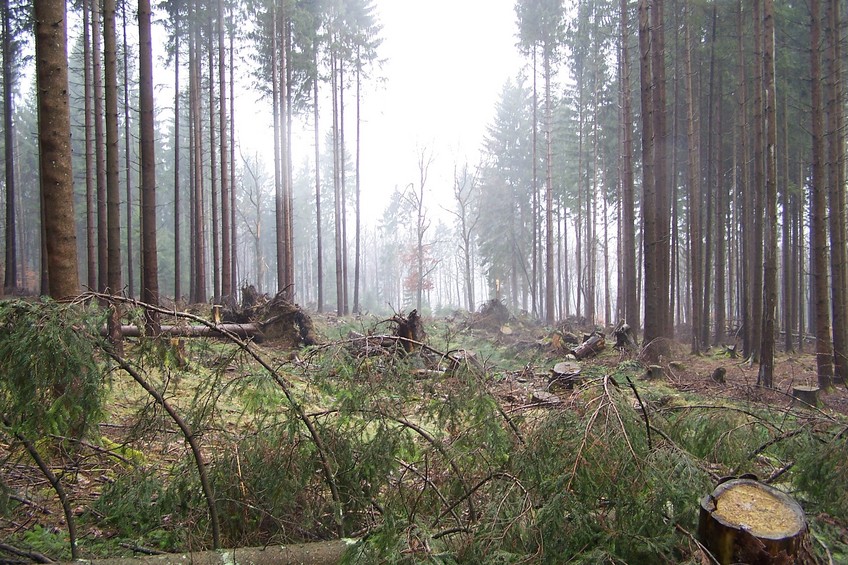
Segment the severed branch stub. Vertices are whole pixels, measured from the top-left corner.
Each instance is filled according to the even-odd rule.
[[[745,478],[729,479],[701,500],[698,537],[720,564],[738,563],[761,564],[784,563],[806,563],[809,544],[807,523],[804,511],[796,501],[785,493],[755,480]]]

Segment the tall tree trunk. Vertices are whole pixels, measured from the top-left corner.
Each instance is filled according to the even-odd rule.
[[[342,233],[341,220],[343,204],[341,194],[340,169],[343,165],[343,159],[340,155],[339,140],[339,105],[338,98],[339,82],[337,74],[337,67],[336,54],[331,54],[331,61],[332,117],[333,162],[334,212],[336,289],[337,313],[338,317],[344,315],[344,294],[342,248]]]
[[[538,180],[538,111],[537,66],[537,47],[534,43],[532,51],[532,134],[531,148],[532,168],[532,266],[531,287],[532,315],[539,318],[541,312],[538,303],[540,297],[539,288],[540,238],[539,222],[540,218],[540,204]],[[469,304],[469,311],[474,311],[473,299]]]
[[[221,277],[222,273],[221,264],[221,237],[219,207],[220,203],[219,197],[218,164],[218,152],[216,132],[216,123],[217,119],[215,89],[214,38],[213,25],[210,17],[208,24],[208,42],[207,49],[208,71],[208,95],[209,105],[208,110],[209,134],[210,173],[211,195],[212,252],[213,302],[218,303],[222,298]]]
[[[317,313],[323,312],[324,306],[324,294],[322,228],[321,193],[320,170],[319,106],[318,68],[318,40],[313,38],[313,58],[314,74],[312,78],[313,114],[313,120],[315,180],[316,235],[316,260],[317,282]]]
[[[281,29],[283,33],[282,43],[283,53],[281,60],[281,83],[280,94],[282,98],[280,106],[283,119],[281,131],[282,139],[283,187],[283,199],[285,258],[285,271],[287,295],[289,299],[293,300],[295,295],[293,225],[293,201],[292,197],[293,187],[292,180],[293,176],[291,151],[293,114],[292,105],[292,83],[291,76],[292,68],[290,62],[292,48],[291,27],[291,20],[284,10],[281,15],[282,19]]]
[[[819,0],[810,0],[811,30],[811,52],[812,144],[812,176],[810,184],[811,195],[812,269],[815,301],[816,343],[816,357],[819,387],[826,389],[831,386],[833,377],[828,284],[828,266],[827,217],[825,169],[825,154],[823,128],[823,109],[821,85],[824,78],[821,67],[821,21]]]
[[[134,275],[135,270],[133,252],[133,202],[132,179],[133,175],[131,149],[131,138],[129,94],[130,73],[129,66],[129,45],[127,39],[127,4],[125,1],[122,5],[122,17],[124,80],[123,87],[125,176],[126,190],[126,245],[127,251],[126,258],[127,280],[126,292],[129,297],[134,297],[135,280]],[[178,143],[175,143],[175,162],[176,170],[179,171]],[[175,254],[175,264],[179,266],[179,254]],[[179,241],[177,228],[174,235],[178,246]],[[175,104],[175,111],[178,115],[179,106]],[[175,200],[175,210],[178,210],[178,202]],[[175,65],[178,67],[178,51]],[[175,188],[175,195],[179,194],[178,188]],[[178,181],[174,187],[179,187]],[[175,271],[179,274],[179,267]],[[176,293],[177,298],[180,293]]]
[[[738,11],[737,22],[737,56],[738,64],[737,87],[737,142],[739,146],[736,159],[739,172],[737,195],[741,194],[741,203],[742,231],[739,249],[739,286],[740,310],[742,323],[743,349],[745,357],[750,356],[753,350],[751,328],[753,324],[751,295],[750,288],[753,283],[749,257],[752,253],[750,249],[754,236],[753,223],[750,218],[754,204],[748,166],[749,161],[748,124],[746,107],[747,103],[747,85],[744,42],[745,42],[743,1],[739,0],[737,7]]]
[[[359,46],[357,46],[356,89],[356,134],[355,183],[355,249],[354,288],[353,311],[358,314],[361,310],[360,305],[360,295],[359,291],[360,283],[360,265],[361,213],[361,177],[360,173],[361,133],[361,59]]]
[[[670,247],[669,243],[670,225],[670,179],[668,160],[670,147],[667,124],[666,81],[664,58],[664,13],[663,0],[653,0],[650,8],[652,61],[651,66],[654,88],[652,99],[654,110],[652,115],[654,122],[654,162],[655,201],[657,210],[654,249],[657,254],[658,310],[654,313],[661,321],[661,329],[660,336],[670,339],[674,334],[672,312],[670,306]],[[663,350],[668,344],[659,344]]]
[[[795,312],[793,303],[794,283],[793,258],[794,254],[791,240],[792,222],[790,190],[792,183],[790,171],[788,122],[789,108],[785,89],[782,94],[782,105],[783,110],[782,123],[783,130],[782,135],[783,148],[782,152],[783,180],[781,199],[782,229],[781,239],[782,261],[782,294],[783,310],[784,350],[791,353],[794,349],[793,333]]]
[[[108,268],[107,291],[116,295],[122,291],[122,277],[121,246],[119,166],[118,110],[117,63],[116,0],[103,0],[103,16],[105,95],[106,157]]]
[[[79,292],[76,235],[74,220],[73,182],[68,80],[66,9],[64,0],[36,0],[34,4],[36,69],[39,143],[39,163],[49,292],[55,299],[76,296]]]
[[[87,287],[92,290],[98,289],[97,219],[96,184],[96,166],[94,160],[94,118],[93,99],[94,93],[90,6],[93,0],[83,0],[83,22],[84,94],[85,168],[86,235]]]
[[[94,112],[94,152],[95,158],[97,213],[98,291],[105,291],[108,285],[108,229],[107,208],[106,165],[104,141],[105,137],[103,111],[103,88],[101,36],[101,10],[99,0],[93,0],[92,5],[92,35],[93,100]]]
[[[828,140],[828,192],[831,262],[831,300],[833,331],[833,350],[834,380],[838,382],[848,382],[848,314],[846,299],[846,250],[845,234],[846,228],[844,133],[844,104],[841,81],[841,58],[839,1],[826,2],[825,22],[827,53],[827,129],[824,134]]]
[[[700,355],[702,342],[701,333],[703,309],[702,264],[701,253],[702,245],[701,222],[701,181],[699,133],[696,126],[697,122],[692,74],[692,50],[688,12],[684,16],[685,69],[687,116],[688,179],[689,191],[689,230],[692,297],[691,350],[694,355]]]
[[[143,246],[142,265],[142,284],[141,295],[142,301],[149,304],[158,305],[159,300],[157,238],[156,233],[156,204],[155,135],[153,85],[151,23],[151,12],[149,0],[139,0],[138,5],[139,35],[139,93],[140,115],[139,130],[140,142],[141,186],[141,226]],[[159,335],[159,315],[148,309],[145,313],[148,334]]]
[[[545,217],[546,227],[545,240],[546,250],[545,273],[545,319],[548,324],[553,324],[555,317],[554,284],[554,253],[553,230],[553,171],[552,138],[552,107],[553,103],[551,89],[552,72],[551,65],[551,53],[553,46],[546,43],[543,47],[543,65],[545,97],[545,129],[546,161],[546,185],[545,192],[546,206]]]
[[[644,282],[644,325],[643,342],[645,347],[650,347],[651,356],[656,358],[658,348],[654,346],[655,340],[662,337],[663,327],[662,314],[659,310],[661,303],[660,293],[668,293],[668,287],[662,287],[659,282],[658,262],[662,259],[657,248],[657,198],[654,172],[655,166],[654,153],[656,149],[654,135],[654,122],[653,114],[655,110],[651,51],[650,0],[639,0],[638,7],[642,124],[642,190],[642,207]]]
[[[345,90],[344,71],[344,61],[340,58],[338,62],[339,71],[338,96],[339,114],[339,124],[338,129],[339,137],[340,183],[341,205],[341,249],[343,296],[343,314],[347,316],[350,312],[349,307],[348,249],[347,226],[346,148],[345,139],[345,111],[344,94]]]
[[[764,284],[763,271],[764,248],[763,243],[764,230],[762,210],[765,204],[763,189],[765,182],[764,102],[762,93],[763,75],[762,61],[763,57],[762,15],[761,0],[754,0],[752,11],[753,23],[754,63],[753,132],[754,143],[753,152],[753,184],[748,187],[752,193],[752,206],[748,217],[753,228],[753,236],[749,241],[748,255],[747,260],[750,266],[750,284],[746,287],[750,292],[751,315],[750,332],[751,350],[748,355],[753,363],[759,363],[762,336]]]
[[[11,34],[11,16],[9,6],[9,0],[1,0],[0,7],[2,22],[3,90],[4,155],[5,163],[5,192],[6,200],[5,221],[5,266],[3,287],[6,294],[18,289],[18,267],[15,206],[16,200],[16,184],[15,171],[16,163],[14,149],[14,123],[13,119],[14,109],[14,99],[13,94],[14,86],[12,54],[13,50]]]
[[[231,226],[229,172],[228,128],[226,76],[226,54],[224,38],[224,19],[223,0],[217,0],[217,34],[219,99],[220,170],[221,220],[221,299],[235,298],[235,291],[232,278],[231,236],[230,232]]]
[[[181,176],[180,150],[182,137],[180,130],[180,95],[181,95],[179,74],[180,68],[180,29],[179,10],[175,10],[174,23],[174,136],[174,206],[173,210],[174,216],[174,298],[176,302],[180,302],[182,293],[181,282],[181,252],[180,245],[181,241],[180,226]]]
[[[272,17],[273,23],[272,33],[271,68],[271,89],[273,116],[275,199],[275,231],[277,286],[277,292],[282,292],[286,286],[284,225],[282,165],[281,158],[281,121],[285,119],[281,112],[279,91],[280,85],[279,61],[282,51],[279,41],[277,9],[277,4],[274,0]]]
[[[630,67],[628,0],[620,0],[621,64],[620,62],[622,123],[622,199],[621,210],[623,267],[624,275],[621,280],[625,288],[624,320],[637,333],[640,326],[639,315],[636,252],[633,156],[632,104]]]
[[[193,278],[194,282],[194,301],[201,303],[207,302],[207,271],[206,252],[207,234],[206,229],[203,174],[203,142],[201,108],[201,91],[199,45],[197,24],[193,23],[189,53],[190,83],[189,87],[191,118],[192,139],[192,180],[191,184],[193,207],[192,222],[194,226],[192,239],[194,260]]]
[[[234,39],[233,4],[229,6],[229,21],[230,25],[229,42],[229,95],[230,99],[229,114],[230,142],[229,146],[230,154],[229,164],[230,182],[229,186],[230,202],[231,273],[233,294],[238,291],[238,252],[237,244],[238,240],[237,217],[237,209],[235,163],[235,109],[234,66]]]
[[[717,75],[715,67],[716,53],[717,17],[717,5],[713,3],[710,49],[710,65],[709,82],[710,96],[708,126],[708,152],[707,183],[708,191],[706,195],[706,221],[702,224],[704,235],[704,258],[701,273],[703,277],[703,288],[701,308],[701,339],[700,343],[705,346],[709,344],[710,316],[710,278],[713,246],[712,233],[716,232],[716,240],[723,239],[723,234],[719,235],[723,228],[722,224],[713,221],[713,200],[716,200],[716,209],[721,198],[721,132],[722,116],[721,112],[722,84],[721,75]],[[716,261],[715,275],[717,284],[720,276],[718,272],[718,261]],[[716,256],[724,252],[716,247]]]
[[[764,260],[763,271],[764,277],[762,323],[758,384],[769,388],[773,386],[773,381],[777,308],[777,158],[776,151],[777,129],[775,87],[774,18],[774,0],[763,0],[762,22],[763,66],[763,79],[761,88],[764,93],[765,139],[765,193]]]

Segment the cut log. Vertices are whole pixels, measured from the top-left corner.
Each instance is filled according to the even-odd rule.
[[[599,333],[593,333],[577,347],[570,351],[578,360],[586,358],[597,354],[605,348],[605,338],[603,334]]]
[[[698,537],[720,564],[738,563],[761,564],[784,563],[805,563],[809,545],[807,524],[804,512],[798,503],[788,495],[772,487],[751,479],[739,478],[722,483],[711,494],[704,497],[701,502]]]
[[[357,540],[343,539],[299,544],[219,550],[202,551],[190,553],[174,554],[166,554],[133,558],[113,558],[86,560],[86,563],[98,565],[129,565],[191,563],[195,565],[212,565],[242,563],[250,563],[256,565],[295,565],[327,565],[339,563],[346,551]]]
[[[819,387],[815,386],[795,385],[797,386],[793,386],[792,393],[792,397],[810,406],[818,406],[818,399]]]
[[[161,326],[161,334],[170,337],[223,337],[224,333],[230,333],[242,338],[253,338],[259,342],[263,337],[261,325],[254,323],[246,324],[219,324],[213,328],[203,325],[193,325],[189,326],[177,325],[165,325]],[[139,326],[133,325],[123,325],[120,330],[125,337],[140,337],[143,333]]]

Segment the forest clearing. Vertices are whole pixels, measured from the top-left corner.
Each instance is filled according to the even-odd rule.
[[[415,342],[397,331],[414,313],[389,318],[314,316],[315,345],[300,347],[300,327],[257,344],[237,337],[124,338],[122,355],[103,338],[104,310],[92,305],[10,301],[0,304],[2,369],[9,376],[0,389],[8,433],[0,438],[0,557],[6,564],[71,558],[68,520],[73,522],[77,556],[87,559],[243,547],[276,548],[304,542],[328,560],[302,562],[335,563],[343,551],[349,563],[560,563],[714,563],[698,539],[698,502],[724,478],[751,475],[790,494],[804,507],[810,535],[802,563],[842,563],[848,556],[848,454],[844,437],[848,424],[848,392],[842,384],[819,394],[817,407],[793,399],[793,386],[816,384],[816,366],[811,353],[778,354],[773,389],[756,386],[757,369],[721,345],[693,357],[684,345],[672,344],[653,375],[637,349],[617,348],[611,331],[604,348],[579,361],[571,354],[573,337],[595,329],[566,323],[551,328],[500,307],[421,320]],[[174,325],[215,324],[210,311],[173,318]],[[55,396],[57,386],[82,402],[71,407]],[[127,318],[143,322],[144,312],[127,301]],[[21,400],[35,391],[37,402]]]

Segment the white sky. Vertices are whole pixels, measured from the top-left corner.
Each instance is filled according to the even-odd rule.
[[[432,214],[441,206],[449,207],[454,164],[476,166],[487,125],[494,119],[495,106],[505,82],[519,73],[523,61],[516,48],[514,0],[376,0],[377,15],[382,26],[383,43],[378,54],[385,63],[377,74],[384,80],[365,83],[362,95],[362,186],[366,221],[374,220],[382,214],[387,195],[395,188],[418,182],[418,156],[423,149],[433,156],[427,186],[432,195],[427,203]],[[267,120],[246,118],[243,110],[236,116],[241,144],[246,154],[257,150],[270,155],[271,138]],[[346,94],[347,146],[352,155],[354,150],[354,99],[352,89]],[[314,150],[311,129],[295,147],[295,169],[305,156],[311,159]],[[324,130],[330,121],[329,109],[322,108],[321,125]],[[256,112],[255,95],[251,93],[244,101]]]

